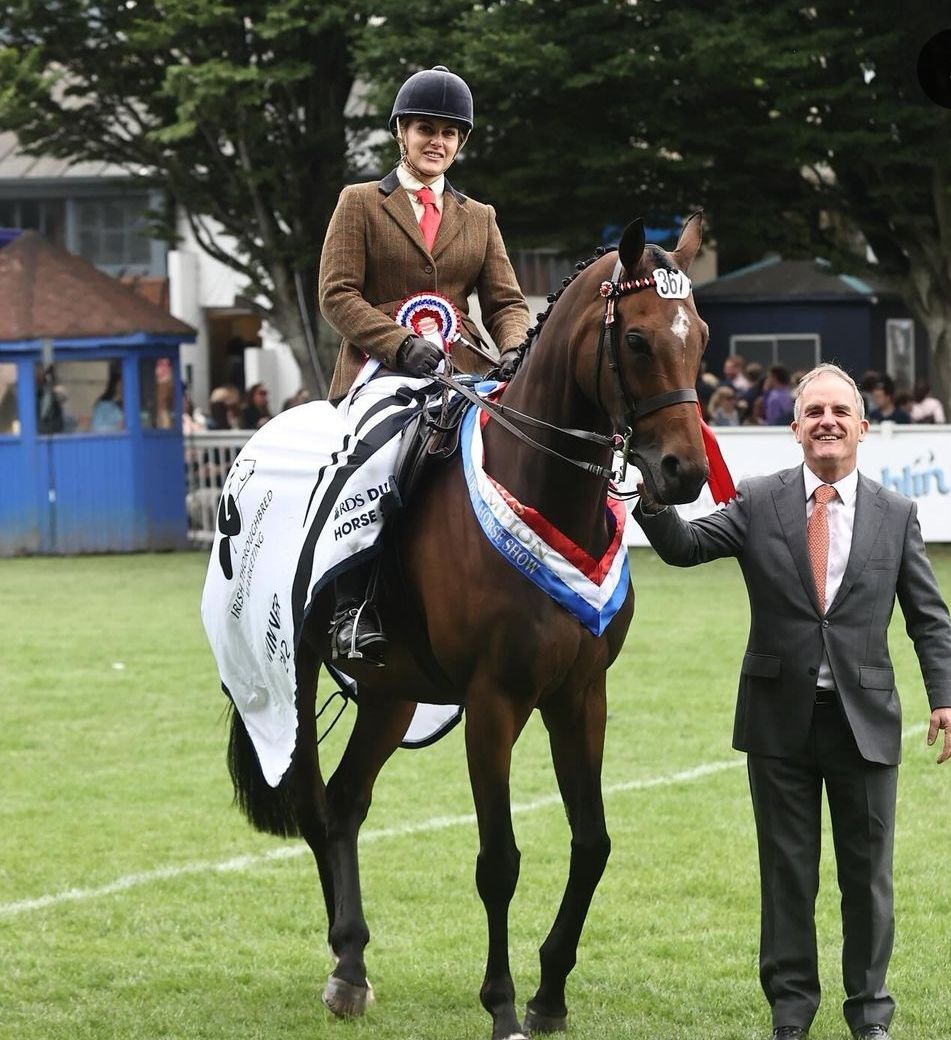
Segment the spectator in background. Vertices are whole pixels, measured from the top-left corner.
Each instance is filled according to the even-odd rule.
[[[90,429],[94,432],[113,432],[123,430],[124,424],[123,391],[121,367],[120,363],[111,363],[106,387],[103,393],[96,401],[91,418]]]
[[[56,394],[54,365],[36,367],[37,420],[37,430],[40,435],[48,435],[64,432],[64,415],[60,398]]]
[[[763,366],[756,362],[751,362],[745,368],[744,375],[749,384],[749,389],[738,394],[737,405],[740,415],[741,424],[751,423],[751,416],[755,402],[763,395]]]
[[[246,429],[259,429],[272,417],[269,410],[268,389],[261,383],[255,383],[249,389],[246,394],[244,407],[241,414],[241,428]]]
[[[790,386],[790,379],[788,370],[782,364],[776,364],[771,367],[764,383],[763,417],[766,425],[777,426],[789,425],[793,420],[794,401]]]
[[[873,390],[873,400],[874,406],[868,417],[871,423],[880,423],[884,421],[889,421],[901,424],[910,424],[912,420],[908,412],[897,406],[895,399],[896,392],[894,382],[891,377],[885,375],[879,379]]]
[[[227,430],[240,428],[239,406],[240,400],[240,395],[236,387],[232,385],[222,385],[214,389],[209,398],[209,416],[207,420],[207,430]]]
[[[188,386],[182,381],[182,429],[185,436],[205,430],[207,426],[207,421],[205,416],[193,403]]]
[[[715,386],[711,386],[709,381],[710,373],[708,372],[705,360],[701,358],[697,379],[695,386],[697,393],[702,413],[705,420],[709,418],[709,412],[708,407],[711,396],[719,382],[717,381]]]
[[[865,409],[867,417],[875,409],[874,388],[883,378],[881,373],[875,370],[867,370],[863,375],[859,383],[859,388],[865,402]]]
[[[931,395],[930,387],[925,381],[921,381],[916,384],[914,396],[914,402],[911,406],[910,411],[911,418],[913,423],[921,423],[944,424],[946,420],[943,406],[939,400]]]
[[[751,382],[744,373],[745,360],[741,355],[733,354],[725,359],[723,367],[723,379],[720,385],[731,385],[737,392],[742,393],[750,389]]]
[[[291,408],[309,401],[310,397],[309,393],[305,388],[301,387],[290,397],[283,402],[281,411],[285,411]]]
[[[715,426],[738,426],[740,422],[740,415],[737,409],[737,391],[730,385],[722,385],[712,395],[709,402],[709,422]]]

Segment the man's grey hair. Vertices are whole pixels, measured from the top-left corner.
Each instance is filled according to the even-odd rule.
[[[853,391],[857,413],[860,419],[865,419],[865,400],[855,381],[847,372],[837,365],[830,363],[822,363],[815,367],[801,378],[795,389],[794,417],[795,421],[799,421],[801,413],[801,400],[803,392],[812,380],[819,376],[827,373],[835,375],[847,383]]]

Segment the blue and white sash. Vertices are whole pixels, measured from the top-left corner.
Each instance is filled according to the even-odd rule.
[[[576,618],[595,635],[601,635],[626,599],[630,579],[627,554],[622,538],[626,511],[621,503],[608,500],[609,517],[613,518],[614,532],[611,543],[601,560],[595,560],[584,550],[570,541],[534,509],[522,505],[484,472],[481,412],[473,406],[463,420],[461,442],[465,475],[472,505],[479,523],[489,541],[505,560]]]

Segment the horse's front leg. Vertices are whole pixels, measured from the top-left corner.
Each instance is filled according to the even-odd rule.
[[[548,730],[554,767],[572,834],[569,874],[562,901],[552,928],[540,949],[541,974],[539,989],[528,1004],[524,1028],[532,1034],[561,1031],[567,1028],[566,980],[576,961],[577,947],[593,894],[603,873],[610,851],[610,841],[605,824],[601,788],[601,776],[606,714],[605,677],[604,673],[589,687],[565,698],[556,698],[542,707],[542,716]]]
[[[329,936],[337,962],[323,993],[323,1002],[337,1017],[352,1017],[362,1014],[372,994],[366,977],[364,951],[370,937],[363,910],[358,858],[358,832],[370,808],[373,785],[381,768],[402,740],[415,708],[414,703],[392,699],[377,699],[368,693],[361,697],[355,724],[343,756],[327,786],[327,849],[333,875],[334,911]]]
[[[510,970],[508,946],[508,909],[518,881],[520,856],[512,828],[509,780],[512,748],[530,712],[530,706],[506,698],[483,682],[475,682],[468,691],[466,717],[466,742],[468,766],[479,830],[480,844],[476,868],[477,889],[486,910],[488,929],[488,950],[484,980],[480,992],[481,1003],[493,1018],[492,1040],[516,1040],[524,1037],[515,1009],[515,990]]]

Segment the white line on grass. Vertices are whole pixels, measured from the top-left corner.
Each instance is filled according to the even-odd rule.
[[[281,847],[262,854],[248,854],[217,862],[201,861],[126,875],[108,884],[95,888],[83,889],[75,888],[34,898],[0,905],[0,917],[8,917],[72,902],[80,902],[123,892],[135,887],[195,874],[243,871],[261,864],[293,858],[310,852],[305,845]],[[627,781],[607,786],[602,790],[605,796],[634,791],[639,791],[689,782],[745,765],[745,758],[736,758],[702,764],[690,769],[645,779]],[[451,827],[475,824],[476,818],[474,812],[450,816],[437,816],[413,823],[364,831],[360,835],[361,844],[387,839],[440,831]],[[560,794],[550,794],[527,802],[512,804],[512,815],[527,814],[549,806],[562,804]],[[903,740],[926,731],[927,725],[922,723],[907,727],[903,735]]]

